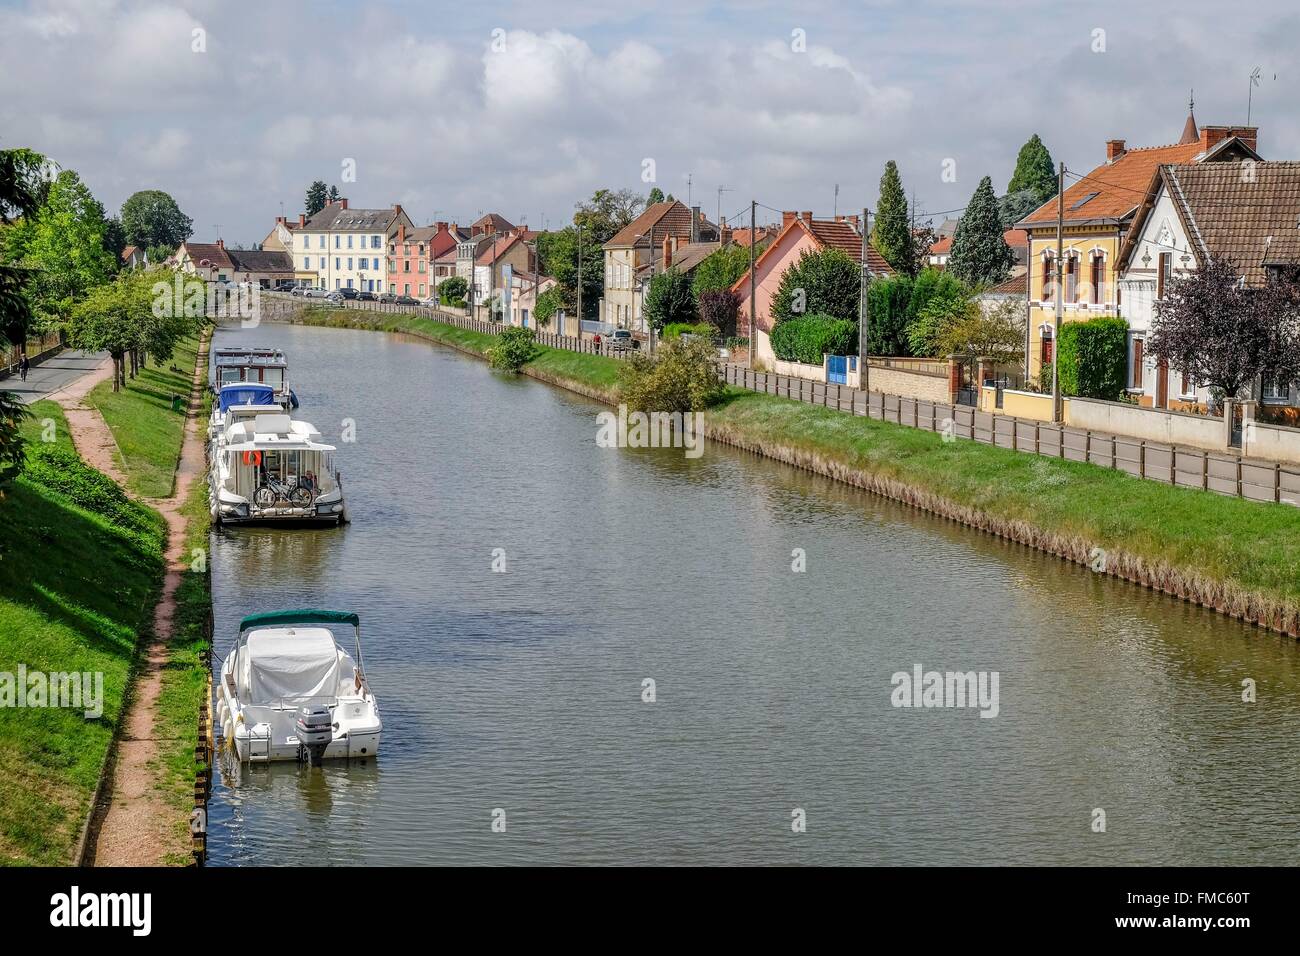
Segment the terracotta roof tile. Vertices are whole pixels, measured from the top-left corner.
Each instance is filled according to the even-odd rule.
[[[679,236],[689,236],[691,231],[691,212],[682,202],[675,200],[653,204],[605,243],[603,248],[627,248],[649,240],[649,233],[653,226],[658,237]]]

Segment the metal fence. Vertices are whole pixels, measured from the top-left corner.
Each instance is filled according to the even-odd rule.
[[[1258,501],[1300,505],[1300,466],[1245,458],[1225,452],[1213,452],[985,412],[963,405],[950,405],[862,390],[726,365],[723,378],[729,384],[866,417],[1046,457],[1090,463],[1122,471],[1144,479]]]

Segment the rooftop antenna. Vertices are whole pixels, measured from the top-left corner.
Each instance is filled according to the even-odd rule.
[[[1256,66],[1251,73],[1249,77],[1248,92],[1248,100],[1247,127],[1250,127],[1253,96],[1253,89],[1260,85],[1261,73],[1260,67]]]
[[[691,205],[692,195],[692,174],[688,172],[687,176],[688,186],[688,201],[687,205],[688,209]]]
[[[723,223],[721,211],[722,207],[722,197],[725,192],[734,191],[733,187],[722,185],[717,186],[718,215],[717,226],[719,244],[722,240],[722,229]]]
[[[837,182],[834,186],[833,213],[833,218],[837,217],[838,203],[839,185]]]

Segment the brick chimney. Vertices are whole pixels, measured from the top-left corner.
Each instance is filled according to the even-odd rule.
[[[701,211],[699,206],[691,206],[690,242],[695,243],[699,241],[699,231],[701,216]]]
[[[733,231],[731,227],[725,225],[721,227],[720,234],[720,243],[724,245],[732,241],[733,235]]]
[[[402,205],[395,202],[392,207],[395,213],[395,217],[399,217],[403,215],[404,211]]]
[[[448,232],[448,222],[444,221],[435,221],[436,232],[441,233]]]
[[[799,214],[805,224],[811,224],[813,220],[813,215],[811,211],[803,211]]]
[[[399,223],[397,232],[396,241],[400,243],[404,242],[406,237],[405,223]]]
[[[1126,153],[1126,141],[1122,139],[1111,139],[1106,142],[1106,159],[1108,164],[1111,164]]]
[[[662,268],[666,270],[671,267],[673,259],[673,240],[669,237],[664,237],[662,244]]]
[[[797,213],[793,211],[783,211],[782,216],[782,229],[784,229],[790,225],[790,223],[794,221],[797,216]]]
[[[282,225],[286,223],[286,218],[282,216],[278,216],[280,217],[276,217],[276,221],[277,225]]]
[[[860,216],[857,214],[853,214],[843,217],[853,228],[856,232],[860,232]]]
[[[347,210],[349,207],[348,198],[339,198],[338,202],[342,210]]]
[[[1200,129],[1201,151],[1208,151],[1224,140],[1233,137],[1239,138],[1253,150],[1257,149],[1257,139],[1258,127],[1206,126]]]
[[[224,245],[224,240],[219,237],[216,241],[216,245],[220,248],[224,250],[225,246]]]
[[[299,216],[299,224],[298,222],[299,227],[305,226],[306,218],[305,213],[300,213]]]

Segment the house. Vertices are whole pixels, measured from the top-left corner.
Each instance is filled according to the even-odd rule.
[[[457,243],[454,275],[464,279],[468,286],[466,302],[472,304],[486,300],[490,293],[486,273],[480,274],[477,268],[477,262],[480,251],[493,243],[492,234],[480,234],[466,237]],[[479,284],[481,278],[483,285]]]
[[[123,250],[121,256],[122,265],[127,268],[133,269],[144,268],[149,265],[148,255],[146,250],[138,246],[129,244]]]
[[[293,253],[293,230],[296,224],[289,222],[285,216],[276,217],[275,225],[261,243],[260,247],[264,250]]]
[[[508,220],[496,213],[487,213],[470,226],[470,236],[482,236],[510,232],[515,228]]]
[[[291,255],[284,250],[257,250],[227,249],[226,254],[233,264],[234,268],[232,279],[236,282],[248,282],[263,288],[276,288],[291,284],[294,279],[294,267]]]
[[[388,292],[424,299],[428,297],[432,288],[430,251],[432,240],[437,233],[437,226],[415,228],[410,230],[403,223],[398,225],[396,234],[388,240]]]
[[[432,287],[436,288],[442,281],[455,275],[457,246],[462,241],[468,238],[468,233],[456,224],[438,220],[435,224],[435,232],[429,243],[428,254]]]
[[[747,249],[752,243],[761,246],[775,237],[779,230],[776,225],[768,225],[758,226],[752,230],[747,227],[737,229],[723,228],[722,241],[724,245],[729,241]]]
[[[474,265],[475,307],[478,318],[488,319],[491,300],[504,288],[504,276],[507,266],[512,273],[535,273],[537,266],[537,258],[534,246],[525,239],[523,229],[511,227],[506,232],[486,234],[487,242],[480,246]]]
[[[753,264],[755,291],[755,342],[751,344],[751,361],[761,361],[770,365],[776,360],[768,339],[772,327],[771,304],[786,270],[798,261],[804,252],[816,252],[831,248],[840,249],[861,265],[863,244],[860,220],[857,216],[837,216],[832,220],[816,220],[810,211],[797,212],[783,212],[782,229]],[[730,287],[742,298],[737,320],[737,334],[748,335],[750,319],[750,275],[748,271]],[[877,277],[893,274],[893,270],[875,248],[867,243],[867,264],[870,274]]]
[[[558,283],[553,277],[543,276],[528,272],[515,273],[511,270],[511,293],[510,298],[511,312],[508,323],[514,326],[536,328],[540,327],[534,317],[538,297]],[[546,331],[559,332],[559,324],[553,318],[546,326]]]
[[[1003,282],[988,288],[975,295],[974,300],[986,315],[990,315],[1008,302],[1017,303],[1020,307],[1019,311],[1021,319],[1025,319],[1025,305],[1028,289],[1028,272],[1022,271],[1018,274],[1014,274]]]
[[[219,239],[214,243],[197,243],[186,241],[181,244],[171,258],[176,268],[185,273],[195,275],[207,281],[234,281],[236,266],[226,251],[223,239]]]
[[[1260,162],[1247,158],[1233,163],[1173,164],[1159,166],[1136,210],[1131,227],[1118,254],[1120,314],[1129,324],[1129,393],[1143,406],[1183,410],[1208,404],[1208,389],[1179,370],[1155,362],[1145,354],[1145,340],[1152,328],[1155,306],[1173,280],[1192,273],[1213,254],[1235,260],[1246,285],[1259,286],[1300,265],[1300,162]],[[1267,405],[1300,405],[1296,383],[1266,380],[1254,382],[1251,395]]]
[[[354,288],[365,291],[382,292],[387,286],[389,273],[387,251],[388,239],[396,234],[399,224],[413,230],[413,224],[400,205],[385,209],[351,209],[347,198],[342,198],[326,206],[310,218],[300,215],[298,225],[292,229],[295,276],[299,283],[327,289]]]
[[[604,244],[604,293],[601,305],[601,320],[619,328],[643,330],[645,325],[641,312],[646,276],[650,271],[662,271],[660,264],[664,240],[675,238],[680,242],[698,243],[707,242],[717,249],[719,230],[703,217],[698,206],[689,208],[676,199],[652,204]]]
[[[1004,231],[1003,238],[1014,254],[1015,261],[1011,269],[1011,277],[1022,275],[1027,272],[1028,250],[1028,235],[1024,230],[1013,228]],[[941,269],[946,269],[950,257],[955,234],[941,235],[931,246],[927,259],[928,265]]]
[[[1121,245],[1157,168],[1164,164],[1208,163],[1260,158],[1256,152],[1256,128],[1210,126],[1199,129],[1190,111],[1180,141],[1174,145],[1128,149],[1124,140],[1113,139],[1106,142],[1106,162],[1068,186],[1063,195],[1063,322],[1080,321],[1118,313],[1121,293],[1117,284],[1116,263]],[[1055,280],[1057,236],[1057,200],[1053,198],[1015,225],[1028,233],[1030,277],[1027,294],[1029,317],[1026,333],[1026,376],[1034,381],[1051,374],[1055,304]]]

